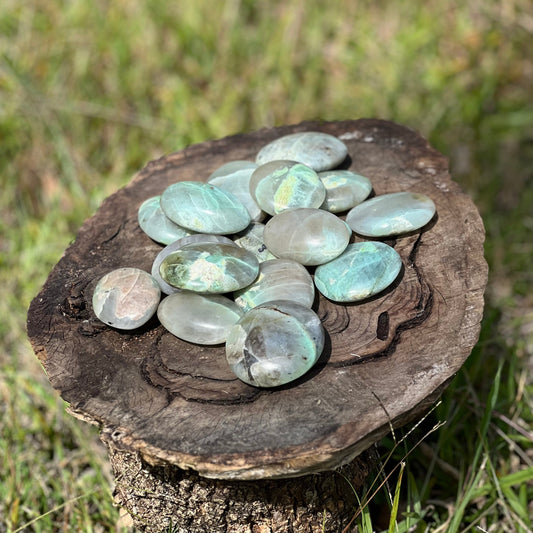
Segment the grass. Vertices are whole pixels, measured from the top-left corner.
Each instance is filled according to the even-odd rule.
[[[313,119],[331,120],[372,116],[394,120],[421,131],[434,146],[450,157],[453,176],[472,197],[484,218],[487,232],[486,253],[491,272],[480,342],[437,406],[422,423],[381,441],[378,448],[383,457],[382,486],[354,522],[359,531],[531,531],[533,491],[532,399],[533,301],[531,290],[533,176],[533,62],[531,55],[533,24],[527,0],[499,0],[386,2],[274,0],[266,3],[241,0],[182,2],[119,0],[5,2],[0,5],[0,297],[0,416],[0,531],[110,531],[115,529],[119,512],[112,506],[110,472],[95,429],[64,415],[64,404],[52,390],[25,337],[25,315],[29,303],[85,218],[93,213],[102,199],[124,184],[149,160],[195,142],[275,125]]]

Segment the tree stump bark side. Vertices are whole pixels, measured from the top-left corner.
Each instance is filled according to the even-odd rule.
[[[213,480],[201,477],[193,471],[186,471],[172,465],[151,465],[144,461],[139,453],[120,451],[108,445],[110,460],[116,482],[114,493],[115,503],[129,512],[136,528],[147,533],[158,533],[164,531],[175,533],[340,533],[351,530],[351,521],[357,509],[357,501],[354,492],[359,490],[376,462],[375,452],[371,449],[363,453],[351,463],[333,471],[296,478],[271,480],[241,481]]]

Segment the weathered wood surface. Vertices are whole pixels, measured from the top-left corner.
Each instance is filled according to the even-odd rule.
[[[332,469],[350,461],[394,427],[401,426],[424,412],[462,365],[478,338],[488,268],[483,256],[484,227],[474,204],[450,178],[446,158],[430,147],[424,139],[412,130],[389,122],[365,119],[331,123],[310,123],[271,129],[199,144],[149,163],[127,186],[105,200],[98,212],[83,225],[76,240],[66,251],[29,309],[27,334],[53,385],[70,405],[72,414],[101,426],[103,438],[115,449],[140,453],[147,461],[193,469],[204,476],[224,479],[251,479],[294,476]],[[97,280],[113,268],[135,266],[150,272],[153,259],[161,248],[147,237],[137,225],[137,209],[142,202],[178,180],[205,180],[214,169],[232,159],[253,159],[261,146],[282,135],[303,130],[323,131],[339,137],[347,144],[350,158],[344,165],[370,178],[376,194],[408,190],[426,194],[435,201],[438,217],[423,230],[390,242],[401,255],[405,268],[393,288],[367,302],[341,306],[319,296],[315,307],[328,333],[325,351],[315,369],[293,384],[274,390],[259,390],[238,381],[226,366],[223,346],[203,347],[184,342],[171,335],[154,319],[141,329],[129,332],[117,331],[100,323],[91,312],[91,296]]]

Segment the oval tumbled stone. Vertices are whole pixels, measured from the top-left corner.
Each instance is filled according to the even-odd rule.
[[[260,387],[276,387],[290,382],[302,376],[316,363],[324,347],[324,331],[319,318],[312,310],[292,302],[280,300],[263,304],[250,310],[231,328],[226,341],[226,356],[229,366],[239,379],[253,386]]]
[[[250,192],[262,210],[271,215],[279,213],[288,209],[300,207],[310,207],[319,208],[326,196],[325,188],[315,171],[303,164],[285,160],[283,161],[273,161],[259,167],[253,173],[250,182]]]
[[[258,277],[252,284],[234,293],[236,303],[246,311],[263,303],[282,299],[291,301],[310,308],[313,304],[315,293],[313,279],[305,267],[295,261],[284,259],[271,259],[260,264]]]
[[[184,246],[188,244],[211,243],[209,244],[220,243],[238,246],[229,238],[219,235],[193,234],[193,235],[179,239],[165,247],[156,257],[152,265],[151,274],[160,286],[162,292],[166,294],[172,294],[180,291],[180,289],[169,284],[161,278],[160,269],[161,264],[166,257],[172,253],[180,249]]]
[[[176,224],[167,217],[162,210],[160,204],[160,196],[155,196],[144,201],[139,208],[138,213],[138,221],[141,228],[150,238],[159,243],[167,245],[181,238],[191,235],[192,232]]]
[[[266,225],[264,232],[264,240],[267,247],[273,254],[279,258],[291,259],[305,265],[319,265],[332,260],[341,254],[348,244],[351,235],[351,231],[345,222],[332,213],[318,209],[303,208],[290,210],[279,214],[270,219]]]
[[[157,311],[158,317],[162,325],[175,336],[192,343],[207,345],[213,345],[225,342],[230,329],[243,315],[241,308],[228,298],[220,295],[202,295],[185,291],[168,296],[162,300]]]
[[[225,164],[218,168],[208,177],[207,182],[220,188],[234,195],[247,209],[252,221],[260,221],[265,218],[265,214],[250,193],[250,180],[253,173],[258,165],[251,161],[240,161],[232,161]]]
[[[347,214],[346,221],[355,232],[361,235],[375,237],[384,237],[414,231],[426,225],[433,217],[436,211],[435,203],[423,194],[408,192],[399,192],[377,196],[356,206]]]
[[[169,186],[163,193],[161,197],[161,206],[165,215],[177,224],[192,231],[213,234],[229,234],[238,232],[247,227],[250,222],[250,216],[245,206],[233,195],[211,184],[191,181],[182,181]]]
[[[339,257],[330,262],[317,267],[314,274],[315,285],[320,292],[329,299],[338,302],[352,302],[365,299],[386,289],[397,277],[402,267],[401,257],[393,248],[383,243],[377,242],[361,242],[349,245]]]
[[[287,135],[279,138],[264,146],[259,152],[256,158],[256,163],[261,165],[274,160],[291,160],[303,163],[316,171],[328,170],[334,168],[344,161],[348,153],[346,145],[342,141],[331,135],[319,132],[302,132]]]
[[[160,300],[161,292],[157,281],[148,273],[136,268],[121,268],[110,272],[101,278],[95,288],[92,301],[93,309],[96,316],[103,322],[118,329],[129,330],[137,328],[143,325],[155,314]]]
[[[202,243],[185,245],[178,250],[169,254],[162,262],[160,268],[160,274],[164,281],[180,289],[204,293],[225,293],[235,291],[248,285],[256,279],[259,269],[259,262],[254,254],[234,244],[217,244]]]
[[[348,170],[331,170],[319,172],[319,176],[326,189],[326,198],[320,208],[333,213],[338,213],[350,209],[364,201],[369,195],[372,189],[372,185],[369,179],[363,176]]]

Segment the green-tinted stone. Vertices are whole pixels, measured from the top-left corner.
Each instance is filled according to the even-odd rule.
[[[181,289],[203,293],[225,293],[235,291],[248,285],[256,279],[259,269],[259,263],[254,254],[233,244],[189,244],[170,254],[161,262],[160,271],[162,279],[171,285]]]
[[[274,216],[266,225],[264,233],[264,240],[267,247],[276,257],[290,259],[305,265],[318,265],[330,261],[341,254],[348,244],[351,234],[351,230],[342,220],[332,213],[319,209],[302,208],[289,210]]]
[[[253,253],[257,258],[259,262],[262,262],[271,259],[275,259],[275,256],[269,251],[264,243],[263,237],[265,226],[265,224],[253,222],[249,227],[235,235],[233,241],[239,246]]]
[[[141,228],[150,238],[159,243],[167,245],[183,237],[190,236],[192,232],[179,226],[170,220],[163,212],[160,206],[160,196],[155,196],[142,203],[138,211],[138,221]]]
[[[316,268],[314,278],[316,287],[324,296],[336,302],[351,302],[365,299],[386,289],[397,277],[402,267],[402,262],[400,256],[392,247],[380,242],[361,242],[350,244],[340,256],[332,261]]]
[[[175,336],[192,343],[207,345],[219,344],[225,342],[229,330],[243,315],[241,308],[228,298],[220,295],[203,295],[185,291],[168,296],[161,302],[157,311],[158,317],[162,325]]]
[[[384,237],[414,231],[426,225],[433,217],[436,211],[435,205],[431,199],[422,194],[407,192],[400,192],[377,196],[356,206],[347,214],[346,221],[355,232],[361,235],[372,237]]]
[[[250,183],[250,192],[262,210],[271,215],[290,209],[300,207],[311,207],[318,208],[324,201],[326,194],[325,188],[315,171],[305,165],[292,161],[272,161],[257,168],[252,175]]]
[[[303,132],[284,136],[273,141],[262,148],[259,152],[256,158],[256,162],[260,165],[276,160],[291,160],[303,163],[316,171],[328,170],[336,167],[343,162],[346,157],[348,152],[345,144],[334,136],[319,132]]]
[[[192,231],[211,234],[231,234],[242,230],[247,227],[250,222],[250,216],[245,206],[233,195],[211,184],[191,181],[182,181],[169,186],[163,193],[161,197],[161,207],[166,216],[179,225]]]
[[[242,381],[257,387],[276,387],[290,382],[302,376],[316,363],[323,349],[324,343],[324,331],[318,316],[310,309],[295,303],[283,300],[263,304],[250,310],[231,328],[226,340],[226,357],[231,369]]]
[[[331,170],[319,172],[319,176],[326,189],[326,198],[324,203],[319,207],[333,213],[338,213],[348,210],[364,201],[369,195],[372,189],[371,183],[369,179],[363,176],[348,170]]]
[[[232,161],[223,165],[216,170],[208,177],[207,182],[220,188],[234,195],[247,209],[252,221],[260,221],[264,219],[265,214],[260,208],[250,193],[250,180],[253,173],[257,166],[254,162],[248,161]]]
[[[101,321],[118,329],[129,330],[137,328],[143,325],[155,314],[160,300],[161,292],[157,281],[148,273],[136,268],[121,268],[108,273],[99,281],[94,290],[92,302],[94,313]]]
[[[151,274],[156,280],[160,287],[162,292],[166,294],[171,294],[181,291],[178,288],[168,284],[161,276],[160,269],[161,264],[166,257],[172,253],[177,251],[187,244],[198,244],[202,243],[211,244],[219,243],[238,246],[229,238],[219,235],[193,234],[194,235],[182,238],[170,244],[160,251],[156,257],[152,265]]]
[[[252,284],[234,293],[236,303],[244,309],[248,310],[261,304],[271,301],[285,299],[310,308],[313,304],[314,298],[314,284],[311,276],[305,267],[294,261],[283,259],[273,259],[260,264],[258,277]]]

